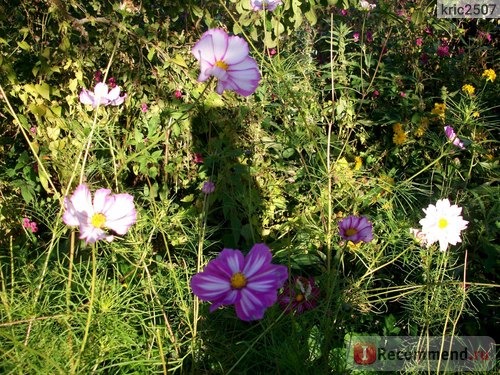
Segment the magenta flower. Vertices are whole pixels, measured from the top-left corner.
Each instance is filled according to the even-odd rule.
[[[102,72],[99,70],[97,70],[94,74],[94,79],[96,83],[98,83],[102,81]]]
[[[273,11],[283,2],[280,0],[250,0],[250,3],[253,10],[256,11],[264,10],[264,9],[268,11]]]
[[[109,90],[107,84],[100,82],[96,84],[93,92],[85,89],[82,90],[79,97],[81,103],[87,105],[91,105],[95,108],[99,106],[103,106],[112,105],[116,106],[122,104],[127,96],[126,94],[120,97],[120,87],[116,85],[113,89]]]
[[[193,54],[200,63],[201,71],[197,81],[204,82],[211,76],[218,78],[217,93],[222,94],[224,90],[231,90],[243,96],[247,96],[255,92],[261,78],[257,63],[254,59],[248,56],[249,51],[247,42],[243,39],[237,36],[229,36],[223,29],[210,29],[202,35],[201,39],[195,44],[192,50]]]
[[[148,104],[146,103],[141,103],[141,112],[145,113],[146,112],[148,111]]]
[[[181,99],[183,95],[181,90],[178,89],[174,91],[174,97],[177,99]]]
[[[208,181],[204,182],[202,189],[201,189],[204,194],[210,194],[214,192],[215,190],[215,184],[211,181]]]
[[[457,147],[461,149],[465,149],[463,142],[459,139],[451,126],[445,126],[444,129],[446,137]]]
[[[441,42],[440,46],[438,46],[437,51],[437,55],[440,57],[448,57],[450,56],[449,47],[447,43],[448,42]]]
[[[292,281],[287,283],[278,297],[278,300],[281,308],[288,313],[300,314],[305,311],[310,310],[316,307],[320,292],[319,288],[316,286],[313,278],[307,278],[300,276],[296,276]]]
[[[416,38],[415,44],[418,46],[422,46],[423,42],[423,39],[419,37],[420,38]]]
[[[340,235],[344,240],[349,241],[356,243],[363,241],[364,242],[370,242],[373,238],[373,233],[372,224],[367,218],[363,216],[360,217],[352,215],[345,218],[338,223],[339,227]]]
[[[366,34],[366,42],[368,43],[372,43],[373,41],[373,35],[371,31],[367,31]]]
[[[132,196],[126,193],[118,194],[111,194],[111,190],[102,188],[97,190],[92,201],[90,190],[85,184],[79,185],[70,198],[65,197],[64,201],[65,211],[62,218],[65,224],[72,226],[79,226],[80,234],[80,239],[85,239],[87,243],[93,243],[104,238],[108,241],[112,241],[115,237],[107,231],[110,230],[120,235],[125,235],[131,225],[135,223],[137,214],[134,205]]]
[[[353,35],[354,42],[358,42],[360,38],[360,33],[358,32],[354,32]]]
[[[200,153],[194,153],[193,158],[193,162],[196,164],[203,164],[204,160],[203,155]]]
[[[211,301],[210,312],[214,311],[222,305],[234,305],[238,318],[245,321],[262,319],[266,309],[274,304],[277,300],[277,291],[283,284],[288,277],[287,266],[271,264],[272,256],[271,251],[267,245],[260,243],[253,246],[249,253],[244,257],[240,250],[223,249],[216,259],[211,260],[203,271],[193,276],[191,280],[191,287],[194,294],[203,301]]]

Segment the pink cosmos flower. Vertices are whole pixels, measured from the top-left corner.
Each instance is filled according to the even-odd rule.
[[[200,63],[201,71],[197,81],[204,82],[211,76],[218,78],[217,93],[222,94],[224,90],[231,90],[243,96],[247,96],[255,92],[261,78],[257,63],[254,59],[248,56],[249,51],[247,42],[243,39],[237,36],[230,36],[223,30],[218,28],[208,30],[194,46],[192,52],[195,57]]]
[[[349,241],[356,243],[363,241],[364,242],[370,242],[373,238],[373,233],[372,224],[367,218],[363,216],[360,217],[352,215],[347,217],[340,221],[338,225],[339,227],[340,235],[344,240]]]
[[[360,38],[360,33],[358,32],[354,32],[353,35],[354,42],[358,42]]]
[[[319,288],[316,286],[313,278],[306,278],[301,276],[297,276],[290,282],[286,284],[282,292],[278,297],[279,304],[282,309],[288,313],[302,314],[305,311],[310,310],[316,307],[320,292]]]
[[[216,259],[211,260],[203,271],[193,276],[191,280],[191,287],[194,294],[202,300],[212,302],[210,313],[224,305],[234,305],[238,318],[245,321],[262,319],[266,309],[274,304],[277,300],[277,291],[283,284],[288,277],[287,266],[271,264],[272,256],[271,251],[267,245],[260,243],[253,246],[249,253],[245,257],[240,250],[223,249]]]
[[[465,149],[463,142],[459,139],[451,126],[445,126],[444,129],[446,137],[457,147],[461,149]]]
[[[81,103],[87,105],[91,105],[95,108],[99,106],[105,106],[110,105],[117,106],[123,103],[127,95],[120,96],[120,87],[116,85],[113,89],[109,90],[107,84],[100,82],[96,84],[93,92],[85,89],[82,90],[79,97]]]
[[[266,10],[271,12],[275,10],[282,2],[281,0],[251,0],[250,2],[251,6],[254,11]]]
[[[131,225],[135,223],[137,214],[133,202],[133,196],[127,193],[115,194],[111,194],[111,190],[101,188],[96,191],[93,200],[89,189],[85,184],[81,184],[76,189],[70,198],[65,197],[64,202],[65,211],[62,218],[65,224],[72,226],[79,226],[80,234],[80,239],[85,239],[87,243],[93,243],[104,238],[109,242],[113,240],[114,236],[110,234],[108,229],[120,235],[125,235]]]

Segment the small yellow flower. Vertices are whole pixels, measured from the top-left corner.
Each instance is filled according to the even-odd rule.
[[[420,124],[418,128],[416,129],[415,134],[416,137],[422,137],[427,129],[429,124],[429,119],[426,117],[422,117],[420,121]]]
[[[403,128],[401,123],[398,122],[393,125],[393,129],[394,133],[399,133],[403,132]]]
[[[469,84],[466,84],[462,86],[462,91],[466,93],[471,96],[474,95],[475,91],[475,87]]]
[[[358,170],[361,169],[361,168],[363,164],[363,160],[360,156],[356,156],[355,159],[355,163],[354,170]]]
[[[487,69],[483,72],[482,77],[486,77],[486,80],[489,81],[493,82],[496,78],[496,74],[494,70],[492,69]]]
[[[443,103],[435,103],[434,105],[434,109],[430,112],[433,114],[443,119],[445,118],[446,105]]]
[[[397,146],[401,145],[405,143],[407,139],[407,137],[406,133],[401,131],[402,132],[395,132],[393,137],[393,141]]]
[[[477,111],[476,111],[472,113],[472,117],[474,118],[478,118],[480,115],[481,114]]]

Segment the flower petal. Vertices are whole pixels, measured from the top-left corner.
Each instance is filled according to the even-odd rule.
[[[256,274],[264,267],[270,264],[272,259],[272,255],[270,250],[268,246],[263,243],[255,244],[245,258],[245,265],[243,269],[244,274],[248,279]]]
[[[133,201],[133,196],[126,193],[113,195],[111,200],[105,203],[104,209],[102,212],[106,218],[106,227],[123,236],[128,230],[137,220],[137,213]],[[97,191],[96,193],[96,199],[97,197]]]

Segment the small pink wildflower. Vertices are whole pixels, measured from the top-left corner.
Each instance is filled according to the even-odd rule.
[[[141,106],[141,111],[144,113],[148,111],[148,107],[147,103],[142,103]]]
[[[354,42],[358,42],[360,38],[360,33],[358,32],[354,32],[353,35]]]
[[[26,217],[24,217],[22,221],[22,224],[24,228],[28,229],[33,233],[39,232],[38,231],[38,227],[36,222],[30,220]]]
[[[420,45],[421,47],[423,43],[423,39],[419,37],[419,38],[416,39],[415,44],[420,47]]]
[[[183,95],[181,90],[177,89],[174,92],[174,97],[177,99],[181,99]]]

